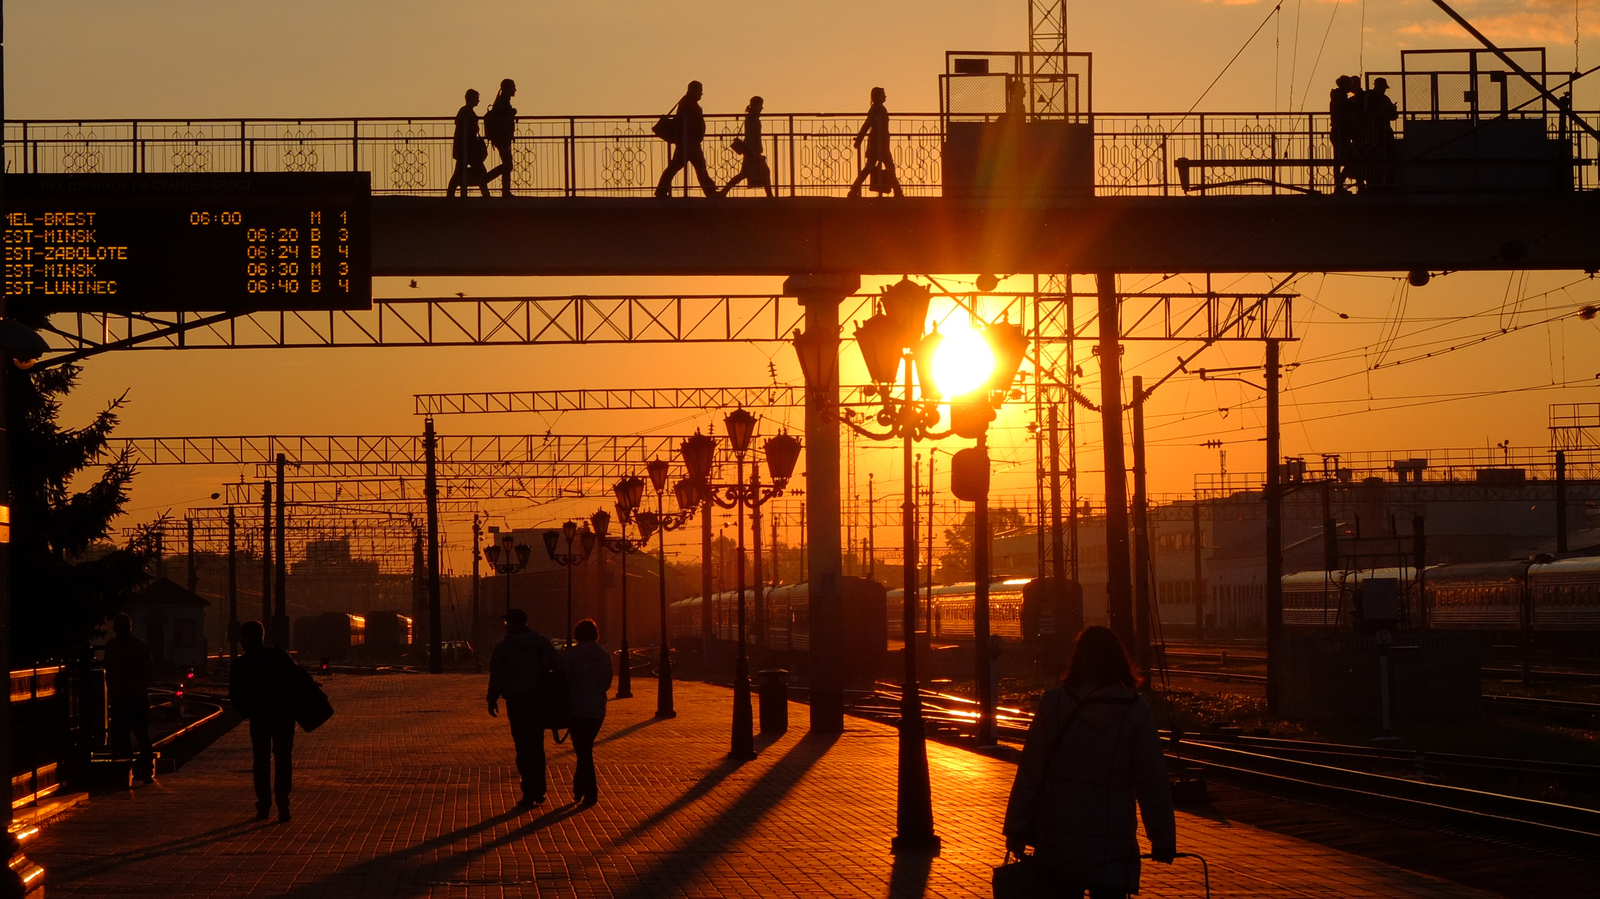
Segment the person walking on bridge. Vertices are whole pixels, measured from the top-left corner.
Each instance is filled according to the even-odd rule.
[[[754,96],[747,107],[744,122],[743,135],[734,143],[734,150],[742,155],[743,162],[739,173],[731,179],[721,192],[724,196],[743,180],[752,188],[764,188],[767,197],[774,197],[770,170],[764,152],[761,117],[765,101],[759,96]]]
[[[238,714],[248,719],[253,758],[253,773],[256,796],[257,820],[265,820],[276,798],[279,823],[291,821],[289,799],[292,786],[292,756],[295,721],[289,696],[297,673],[295,663],[283,649],[264,645],[264,627],[260,621],[248,621],[240,625],[239,639],[244,649],[243,655],[234,661],[230,673],[229,696]]]
[[[1113,631],[1094,625],[1079,635],[1068,671],[1061,685],[1044,693],[1029,731],[1008,802],[1003,829],[1007,850],[1020,858],[1031,845],[1056,896],[1098,899],[1118,899],[1139,891],[1140,857],[1134,807],[1137,801],[1155,861],[1170,865],[1176,856],[1175,813],[1165,764],[1152,712],[1136,691],[1137,681],[1126,651]]]
[[[521,796],[517,806],[532,807],[545,802],[547,789],[545,752],[543,740],[544,722],[540,717],[538,690],[542,676],[560,662],[549,640],[527,626],[527,615],[522,609],[511,608],[503,616],[506,637],[494,648],[491,658],[487,699],[488,715],[498,717],[498,701],[503,696],[515,749],[516,765],[520,776]]]
[[[112,753],[116,758],[132,758],[132,741],[137,740],[139,751],[134,773],[146,784],[153,783],[153,752],[149,729],[149,701],[148,690],[153,680],[153,660],[147,644],[133,635],[131,616],[119,613],[113,620],[113,637],[103,646],[110,720]]]
[[[487,173],[484,168],[484,163],[487,158],[487,145],[479,132],[479,117],[476,110],[481,98],[476,90],[470,89],[465,92],[465,102],[455,116],[452,155],[455,160],[455,167],[447,191],[447,196],[454,196],[456,188],[460,186],[460,196],[465,198],[470,187],[474,185],[478,186],[484,197],[489,196]]]
[[[866,120],[853,141],[858,150],[865,139],[866,147],[863,167],[849,190],[848,197],[860,197],[863,183],[870,179],[869,188],[880,194],[892,192],[895,197],[903,197],[901,186],[898,180],[890,147],[889,114],[886,108],[886,91],[880,87],[874,87],[871,92],[871,104]]]
[[[570,731],[574,751],[577,758],[573,784],[574,800],[580,804],[591,805],[597,802],[598,792],[593,753],[595,740],[603,723],[607,706],[607,693],[613,678],[612,664],[609,652],[598,643],[598,627],[592,619],[585,619],[576,625],[574,635],[577,642],[564,652],[564,662],[570,693],[571,712]],[[628,664],[630,660],[623,658],[620,664]]]
[[[485,178],[486,185],[497,177],[502,178],[500,194],[504,197],[512,196],[511,186],[513,169],[512,145],[514,137],[517,112],[511,105],[511,99],[516,95],[515,81],[509,78],[502,81],[496,97],[483,117],[484,132],[488,142],[495,148],[501,161],[495,168],[487,172]]]
[[[672,179],[687,166],[692,166],[699,184],[706,197],[713,198],[720,196],[715,182],[709,174],[702,146],[706,131],[704,115],[699,103],[703,95],[703,87],[699,81],[691,81],[676,108],[671,139],[673,148],[671,159],[659,180],[655,196],[664,198],[672,196]]]

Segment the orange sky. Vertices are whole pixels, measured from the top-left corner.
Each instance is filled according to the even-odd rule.
[[[864,111],[867,87],[884,85],[893,111],[936,110],[936,79],[945,49],[1021,49],[1027,20],[1022,0],[772,4],[742,2],[420,3],[28,2],[7,4],[7,113],[12,117],[449,115],[467,85],[489,93],[501,77],[516,77],[523,114],[650,113],[669,108],[690,76],[707,83],[707,111],[734,111],[759,90],[771,111]],[[1412,290],[1395,277],[1312,275],[1298,279],[1297,328],[1304,341],[1286,351],[1284,443],[1286,453],[1484,445],[1502,440],[1543,447],[1548,403],[1590,401],[1600,369],[1600,334],[1574,311],[1600,301],[1600,290],[1579,272],[1526,275],[1452,275]],[[93,360],[66,414],[80,418],[110,397],[129,390],[124,435],[405,433],[421,430],[412,412],[412,393],[470,390],[767,382],[769,360],[785,384],[800,377],[788,348],[725,344],[714,348],[613,346],[420,350],[260,351],[125,354]],[[1336,73],[1397,68],[1402,46],[1466,46],[1429,3],[1289,1],[1270,19],[1271,3],[1186,0],[1101,0],[1070,5],[1071,49],[1094,52],[1097,111],[1186,110],[1263,20],[1268,23],[1201,103],[1203,110],[1317,106]],[[1215,471],[1218,452],[1197,445],[1211,437],[1227,440],[1231,471],[1261,471],[1262,407],[1257,389],[1179,377],[1157,392],[1148,409],[1152,492],[1188,492],[1196,471]],[[677,280],[428,279],[426,293],[777,292],[778,279]],[[1507,41],[1548,44],[1552,69],[1573,64],[1571,5],[1481,1],[1460,7]],[[464,433],[681,431],[694,425],[686,414],[619,415],[442,418],[441,431]],[[133,518],[201,502],[238,471],[191,468],[146,470],[134,489]],[[993,438],[997,492],[1031,492],[1033,449],[1024,430],[1032,410],[1006,410]],[[1128,370],[1153,380],[1167,373],[1182,348],[1140,344],[1127,350]],[[523,527],[593,510],[593,500],[543,508],[503,506],[504,519]],[[873,469],[881,492],[899,488],[897,453],[876,447],[862,455],[861,484]],[[1085,493],[1099,494],[1098,421],[1086,414],[1081,442]],[[1600,9],[1584,0],[1580,60],[1600,60]],[[1258,345],[1214,348],[1194,364],[1217,367],[1259,362]],[[847,346],[844,379],[862,381],[860,361]],[[400,282],[379,280],[376,295],[398,295]],[[1437,358],[1371,369],[1444,348]],[[1096,395],[1096,366],[1085,361],[1088,393]],[[1580,90],[1580,106],[1595,107],[1600,91]],[[1504,329],[1506,333],[1468,349],[1450,349]],[[1454,395],[1517,390],[1463,401]],[[1264,290],[1266,275],[1240,282]]]

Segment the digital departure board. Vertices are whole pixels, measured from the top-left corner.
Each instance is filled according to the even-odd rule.
[[[358,173],[5,175],[5,291],[8,307],[21,311],[214,311],[355,309],[371,306],[370,176]]]

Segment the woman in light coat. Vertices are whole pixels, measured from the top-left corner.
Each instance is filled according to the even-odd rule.
[[[598,629],[593,619],[584,619],[573,628],[577,643],[565,651],[564,660],[570,695],[570,734],[577,759],[573,787],[575,801],[589,806],[597,802],[597,783],[593,755],[593,747],[605,715],[607,702],[606,692],[612,681],[612,664],[610,654],[598,642]]]
[[[1152,712],[1135,690],[1137,683],[1125,649],[1111,630],[1094,625],[1080,634],[1063,684],[1046,692],[1040,701],[1011,792],[1003,830],[1008,850],[1020,857],[1030,845],[1063,896],[1111,899],[1139,891],[1140,853],[1136,835],[1135,803],[1139,807],[1155,860],[1170,864],[1176,854],[1175,819],[1166,768]]]

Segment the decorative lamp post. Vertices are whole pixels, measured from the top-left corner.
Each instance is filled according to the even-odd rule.
[[[567,568],[567,620],[566,641],[570,646],[573,630],[573,568],[587,560],[595,545],[595,534],[587,529],[580,530],[574,522],[566,521],[560,530],[547,530],[542,535],[550,560]]]
[[[657,672],[658,680],[658,699],[655,717],[659,719],[672,718],[676,716],[673,700],[665,557],[665,532],[683,527],[699,504],[694,482],[688,479],[679,480],[674,489],[680,512],[670,515],[664,511],[664,494],[670,463],[656,458],[647,464],[647,471],[658,498],[658,508],[653,521],[647,521],[648,511],[639,515],[641,531],[652,530],[658,534],[658,567],[660,631]]]
[[[702,508],[701,529],[701,594],[702,598],[701,609],[702,654],[708,668],[714,663],[715,639],[712,620],[711,542],[712,534],[711,508],[713,494],[709,485],[716,447],[716,438],[703,434],[698,431],[680,444],[680,454],[688,473],[688,479]]]
[[[940,850],[940,840],[933,830],[930,780],[916,663],[917,529],[913,483],[913,443],[921,439],[940,439],[951,432],[934,433],[941,418],[938,407],[941,396],[931,376],[932,359],[944,338],[935,331],[926,336],[922,333],[931,296],[928,289],[905,279],[884,289],[879,301],[882,310],[857,327],[855,335],[875,390],[883,402],[875,421],[887,431],[877,433],[846,419],[846,425],[872,440],[902,439],[904,480],[903,505],[904,585],[902,607],[904,672],[898,746],[897,833],[892,842],[893,851]],[[904,365],[903,398],[892,397]],[[922,387],[920,403],[915,396],[913,375]]]
[[[524,544],[514,544],[514,537],[509,531],[501,536],[503,547],[492,542],[483,548],[484,555],[489,564],[497,573],[505,576],[504,611],[509,612],[511,605],[511,576],[527,567],[531,554],[531,547]]]
[[[733,723],[730,758],[747,761],[756,757],[753,741],[753,712],[750,688],[746,639],[746,607],[744,517],[744,461],[756,423],[755,417],[741,407],[726,416],[724,422],[736,461],[736,485],[728,499],[737,506],[736,525],[737,656],[735,665]]]
[[[634,475],[616,483],[613,488],[616,499],[619,527],[619,535],[610,546],[620,553],[622,561],[621,568],[622,587],[621,592],[621,632],[619,670],[616,699],[631,698],[631,658],[628,636],[627,574],[626,569],[627,553],[647,544],[649,533],[642,533],[637,548],[627,537],[627,525],[635,520],[635,513],[643,497],[644,481]]]
[[[600,552],[596,559],[598,568],[597,579],[599,606],[598,614],[602,623],[608,624],[608,607],[605,601],[606,597],[605,580],[606,576],[605,561],[605,553],[611,517],[604,509],[599,509],[589,517],[589,525],[595,536]],[[569,638],[575,639],[571,625],[569,623]]]

